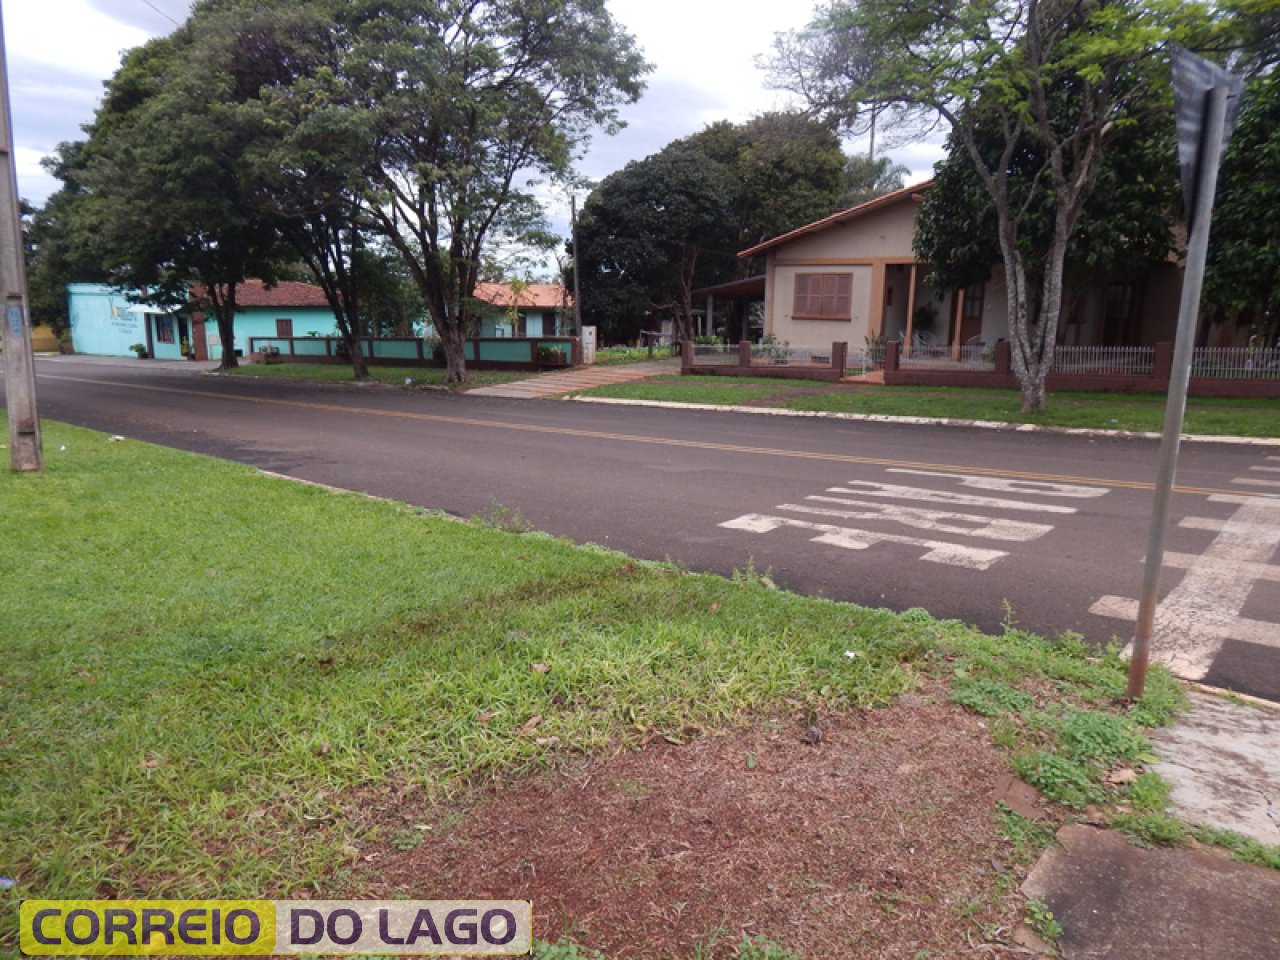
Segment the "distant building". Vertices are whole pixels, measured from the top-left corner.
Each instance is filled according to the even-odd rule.
[[[997,264],[986,281],[961,290],[936,291],[930,281],[930,264],[917,259],[913,247],[917,209],[932,181],[887,194],[769,240],[738,255],[766,258],[765,332],[798,346],[824,346],[842,340],[857,348],[874,337],[931,345],[991,344],[1009,336],[1004,268]],[[1075,284],[1059,326],[1059,342],[1068,345],[1146,345],[1173,339],[1181,280],[1179,265],[1171,259],[1121,276],[1088,278],[1088,282]]]
[[[477,309],[480,337],[536,337],[561,335],[566,332],[566,314],[574,304],[563,284],[532,284],[478,283],[473,296],[480,305]]]
[[[155,359],[182,359],[185,353],[199,359],[222,359],[222,345],[216,322],[201,311],[174,310],[148,303],[142,298],[104,284],[73,283],[68,285],[69,323],[73,348],[79,353],[112,356],[135,356],[134,345],[139,344]],[[249,352],[249,337],[286,337],[316,335],[336,336],[335,318],[319,286],[287,280],[270,286],[253,279],[237,286],[237,310],[235,322],[235,349],[242,354]]]

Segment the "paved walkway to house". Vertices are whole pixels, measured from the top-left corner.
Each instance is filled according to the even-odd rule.
[[[528,399],[554,397],[606,385],[630,382],[661,374],[677,373],[680,369],[679,357],[628,364],[575,368],[571,370],[540,374],[523,380],[469,390],[467,395]]]

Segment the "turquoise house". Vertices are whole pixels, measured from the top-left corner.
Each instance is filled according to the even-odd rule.
[[[563,285],[534,283],[529,284],[477,283],[473,297],[478,304],[479,336],[483,338],[531,338],[556,336],[564,332],[565,325],[565,313],[572,305],[572,299]]]
[[[69,324],[74,349],[80,353],[108,356],[135,356],[134,344],[141,344],[150,356],[162,359],[182,359],[182,343],[190,339],[190,325],[187,317],[158,306],[131,302],[124,292],[103,284],[74,283],[68,285]]]
[[[251,352],[251,338],[283,338],[338,335],[335,317],[321,289],[311,284],[294,281],[284,281],[268,286],[261,281],[253,280],[237,286],[237,310],[234,328],[236,349],[241,356]],[[223,347],[216,322],[198,312],[193,314],[193,326],[197,359],[221,359]]]
[[[68,307],[73,348],[79,353],[112,356],[134,356],[133,344],[142,344],[150,358],[181,360],[185,349],[198,360],[221,360],[223,347],[216,322],[201,312],[170,311],[158,306],[132,302],[124,291],[102,284],[73,283],[68,285]],[[237,287],[237,312],[234,326],[236,351],[241,355],[249,353],[251,337],[337,336],[336,321],[319,286],[287,280],[271,286],[255,279]]]

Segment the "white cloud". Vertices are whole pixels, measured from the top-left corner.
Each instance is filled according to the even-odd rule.
[[[11,0],[3,6],[6,47],[33,62],[57,65],[66,70],[99,81],[109,76],[119,65],[121,52],[146,41],[149,37],[145,31],[112,18],[85,0]]]
[[[655,68],[642,101],[622,111],[628,126],[618,137],[597,136],[581,166],[584,175],[597,179],[658,150],[667,143],[725,118],[739,123],[753,115],[787,106],[785,94],[765,88],[765,76],[756,66],[757,58],[768,53],[776,33],[800,27],[812,16],[813,2],[746,6],[739,0],[608,0],[613,16],[633,35]],[[39,168],[38,157],[51,153],[59,142],[79,138],[81,125],[91,121],[105,81],[118,69],[121,52],[170,31],[186,14],[190,0],[8,0],[3,9],[10,70],[20,194],[39,204],[58,185]],[[936,142],[890,151],[912,170],[912,180],[926,178],[941,151]],[[552,214],[558,225],[567,219],[559,209]]]

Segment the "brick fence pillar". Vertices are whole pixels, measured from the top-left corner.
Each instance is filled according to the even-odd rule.
[[[900,365],[900,352],[902,345],[901,341],[886,341],[885,346],[884,369],[886,373],[897,372]]]
[[[994,362],[994,373],[999,376],[1007,376],[1011,374],[1011,344],[1007,341],[1004,341],[995,343]]]
[[[832,369],[838,372],[840,376],[843,376],[847,361],[848,346],[848,342],[832,342],[831,363]]]
[[[739,354],[738,359],[739,366],[748,367],[751,365],[751,342],[744,340],[739,342],[738,349]]]
[[[1171,342],[1159,342],[1154,345],[1153,379],[1167,381],[1172,378],[1173,356],[1174,348]]]
[[[694,353],[692,341],[685,340],[680,342],[681,366],[682,374],[688,374],[693,365],[693,359]]]

